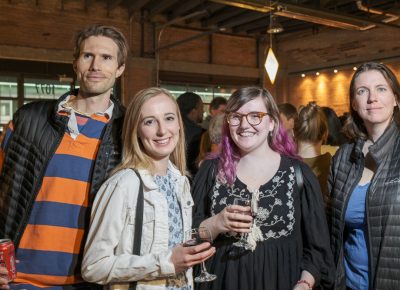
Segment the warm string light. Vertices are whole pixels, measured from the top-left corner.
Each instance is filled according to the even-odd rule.
[[[321,71],[320,70],[318,71],[311,72],[313,71],[304,72],[300,73],[300,75],[303,79],[304,78],[308,75],[312,75],[319,76],[321,75]],[[337,74],[339,71],[340,70],[336,68],[332,70],[328,69],[324,69],[322,70],[328,72],[331,71],[335,74]],[[357,67],[355,66],[351,68],[352,70],[356,71],[357,69]]]

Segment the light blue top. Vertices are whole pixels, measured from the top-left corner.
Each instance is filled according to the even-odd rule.
[[[168,216],[169,234],[168,247],[171,249],[177,245],[183,242],[184,237],[183,228],[182,213],[179,201],[178,202],[175,185],[178,180],[173,180],[173,174],[168,170],[167,175],[163,176],[156,175],[154,179],[156,184],[159,186],[160,192],[164,193],[167,200],[168,206]],[[185,275],[181,273],[174,278],[167,279],[166,290],[188,290],[192,288],[187,284]]]
[[[369,281],[368,276],[368,253],[366,240],[367,236],[367,225],[365,213],[366,196],[370,183],[363,185],[359,185],[355,188],[350,197],[345,215],[345,231],[344,254],[344,265],[346,273],[346,286],[354,289],[367,290]]]

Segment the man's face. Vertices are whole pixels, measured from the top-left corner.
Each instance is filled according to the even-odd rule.
[[[219,105],[217,109],[211,109],[210,114],[213,118],[214,117],[222,113],[224,113],[226,106],[225,104],[220,104],[222,105]]]
[[[195,121],[197,123],[201,123],[203,120],[204,109],[203,106],[203,102],[200,100],[197,104],[197,105],[195,109],[197,113],[197,117]]]
[[[294,118],[292,118],[288,119],[284,114],[280,113],[280,117],[284,127],[285,128],[287,132],[292,134],[294,126]]]
[[[74,69],[77,75],[77,78],[80,84],[80,88],[79,93],[86,97],[99,96],[109,97],[110,95],[116,79],[123,73],[125,67],[124,65],[118,66],[118,45],[110,38],[102,36],[91,36],[82,42],[80,49],[80,55],[74,62]]]

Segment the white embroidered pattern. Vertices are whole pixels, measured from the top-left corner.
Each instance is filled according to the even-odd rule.
[[[295,212],[293,195],[295,182],[294,166],[290,166],[289,171],[283,170],[279,170],[273,178],[271,185],[268,189],[249,191],[245,186],[244,188],[235,186],[236,181],[232,187],[227,188],[217,181],[213,189],[213,194],[211,198],[211,212],[213,216],[228,205],[230,205],[235,197],[243,198],[251,195],[251,203],[254,219],[252,228],[252,232],[248,236],[248,241],[254,251],[257,242],[269,239],[277,239],[283,236],[288,236],[293,232],[295,221]],[[226,196],[220,197],[221,194]]]

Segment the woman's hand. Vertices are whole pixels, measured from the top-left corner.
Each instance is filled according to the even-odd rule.
[[[307,284],[301,283],[303,284],[296,284],[294,288],[292,289],[295,290],[310,290],[309,286]]]
[[[0,289],[9,289],[9,284],[8,286],[9,281],[4,277],[7,277],[8,273],[7,269],[4,267],[0,267]]]
[[[224,208],[221,212],[203,221],[200,225],[200,227],[205,227],[210,230],[214,239],[221,233],[231,232],[240,233],[247,233],[251,232],[251,227],[253,219],[251,215],[251,209],[249,206],[229,205]]]
[[[229,205],[217,215],[217,223],[216,225],[220,233],[230,232],[243,233],[247,233],[251,232],[251,227],[253,219],[251,215],[251,209],[249,206]]]
[[[309,290],[313,289],[315,282],[315,280],[311,273],[305,270],[303,270],[301,274],[300,280],[297,283],[294,287],[293,290]]]
[[[205,242],[198,245],[194,246],[185,247],[181,245],[179,245],[173,248],[171,258],[170,258],[175,267],[175,273],[179,273],[187,270],[187,269],[204,261],[211,257],[216,252],[215,247],[211,247],[211,245],[209,242]]]

